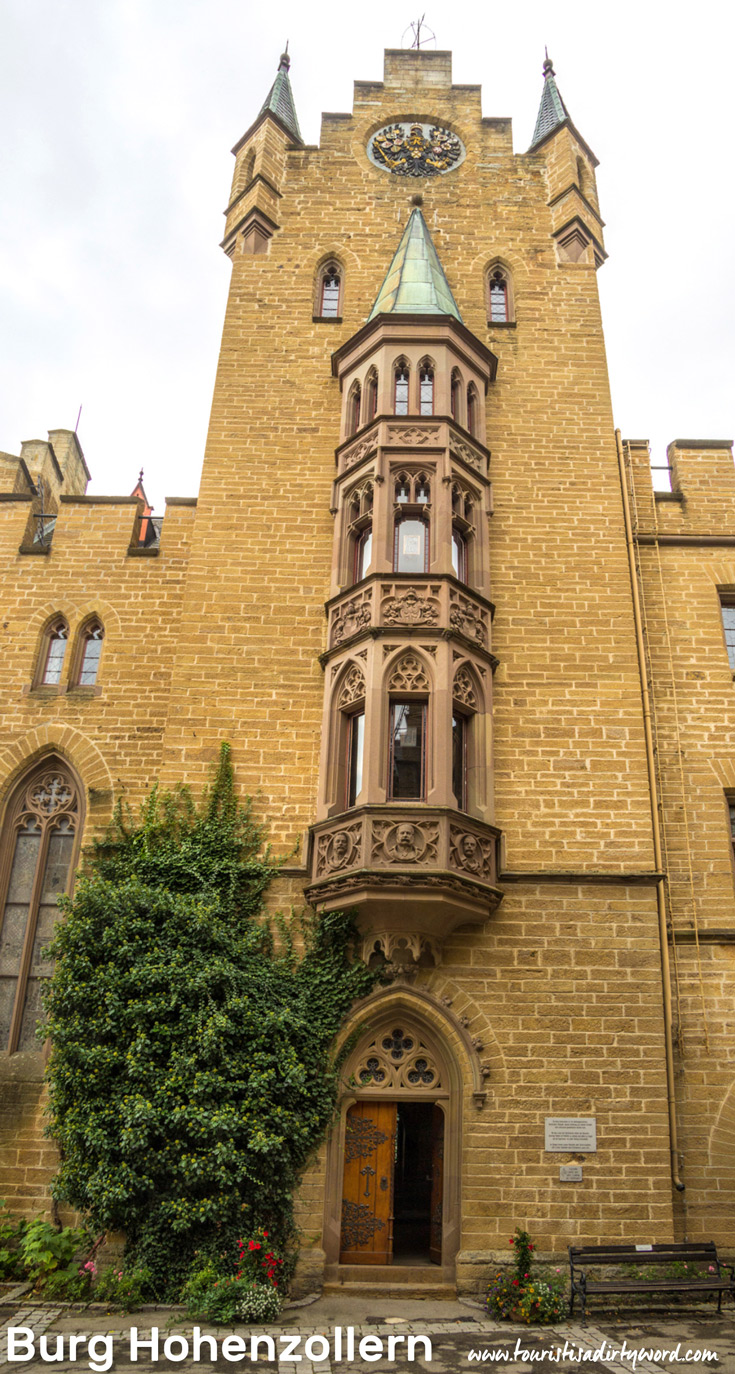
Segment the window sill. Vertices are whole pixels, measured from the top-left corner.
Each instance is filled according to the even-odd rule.
[[[27,685],[23,688],[23,696],[30,695],[40,699],[52,698],[67,693],[67,685],[62,683],[56,684],[51,684],[39,683]]]
[[[518,322],[514,320],[502,321],[496,321],[488,320],[487,322],[488,328],[498,329],[515,329]]]
[[[46,556],[50,555],[51,549],[51,544],[46,545],[37,545],[27,546],[21,545],[18,551],[20,555],[27,556]]]
[[[67,694],[75,698],[91,698],[101,695],[102,691],[102,687],[98,684],[90,685],[75,684],[68,687]]]
[[[158,547],[130,546],[127,551],[127,556],[140,557],[160,557],[160,550]]]
[[[327,325],[341,325],[343,322],[343,316],[328,316],[328,317],[312,315],[312,323]]]

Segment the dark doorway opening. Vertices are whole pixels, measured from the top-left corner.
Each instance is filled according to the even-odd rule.
[[[424,1264],[428,1261],[441,1263],[441,1209],[443,1153],[443,1114],[436,1104],[400,1102],[397,1109],[396,1155],[394,1176],[393,1225],[393,1248],[394,1264]]]

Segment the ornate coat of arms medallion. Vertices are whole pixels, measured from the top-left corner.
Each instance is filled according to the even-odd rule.
[[[381,129],[374,134],[367,146],[368,156],[375,166],[397,175],[415,177],[424,177],[442,174],[456,167],[464,158],[465,150],[461,140],[448,129],[419,123],[394,123]]]

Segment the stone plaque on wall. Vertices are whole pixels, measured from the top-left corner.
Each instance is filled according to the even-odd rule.
[[[577,1182],[582,1181],[583,1173],[581,1165],[564,1165],[560,1167],[559,1173],[560,1181],[570,1181]]]
[[[597,1149],[596,1136],[596,1117],[571,1118],[547,1117],[545,1121],[545,1151],[553,1152],[595,1153]]]

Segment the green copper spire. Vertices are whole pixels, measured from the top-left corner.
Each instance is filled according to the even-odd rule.
[[[461,317],[421,211],[417,207],[412,213],[369,317],[369,321],[382,313],[441,314],[450,315],[461,322]]]
[[[569,121],[569,115],[556,84],[553,66],[546,49],[546,55],[543,67],[544,79],[544,85],[538,115],[530,149],[532,149],[556,128]]]
[[[287,49],[281,56],[277,75],[269,93],[259,113],[259,117],[268,112],[272,113],[294,136],[298,142],[303,142],[300,131],[295,109],[289,76],[290,60]]]

